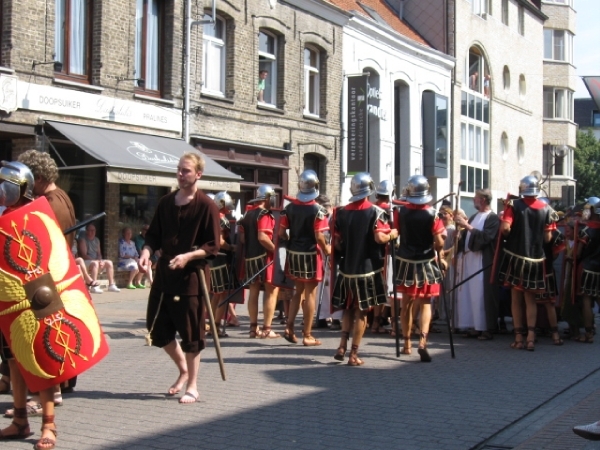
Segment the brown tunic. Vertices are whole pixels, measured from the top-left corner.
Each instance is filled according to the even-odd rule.
[[[67,193],[63,190],[57,187],[57,188],[44,194],[56,216],[57,220],[62,231],[74,226],[76,222],[75,218],[74,207]],[[65,236],[70,250],[73,243],[75,232],[71,232],[68,236]]]

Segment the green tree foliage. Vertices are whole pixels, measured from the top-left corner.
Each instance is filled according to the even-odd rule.
[[[582,201],[591,196],[600,196],[600,140],[596,139],[590,129],[586,132],[580,131],[577,132],[577,148],[574,156],[574,176],[577,181],[576,190],[577,196],[577,200]]]

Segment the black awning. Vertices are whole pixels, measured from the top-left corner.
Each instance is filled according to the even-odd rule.
[[[107,167],[107,181],[115,183],[157,185],[176,187],[175,173],[177,165],[182,154],[186,152],[198,150],[182,140],[165,137],[111,129],[52,121],[45,121],[51,126],[95,159],[104,162]],[[239,184],[241,177],[227,170],[204,154],[205,168],[199,185],[202,189],[216,191],[227,190],[239,193],[240,188]]]

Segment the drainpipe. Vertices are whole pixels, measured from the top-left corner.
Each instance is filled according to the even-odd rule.
[[[190,87],[191,69],[190,58],[191,32],[192,26],[211,24],[215,23],[216,15],[216,6],[217,0],[212,0],[212,17],[208,20],[204,20],[192,21],[191,17],[192,13],[192,0],[186,0],[185,25],[184,66],[184,81],[183,128],[182,137],[185,142],[189,144],[190,126]]]

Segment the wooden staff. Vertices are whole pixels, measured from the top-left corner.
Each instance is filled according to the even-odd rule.
[[[209,321],[215,345],[216,353],[219,365],[221,376],[223,381],[226,381],[226,376],[223,358],[222,358],[219,338],[218,333],[218,329],[216,326],[214,316],[212,311],[204,268],[198,268],[197,271],[201,286],[203,302],[208,313]]]
[[[395,337],[396,355],[398,359],[400,356],[400,324],[399,317],[400,313],[399,302],[397,296],[397,285],[395,269],[396,265],[395,256],[395,242],[389,241],[392,264],[392,283],[394,303],[394,315]],[[390,228],[394,229],[394,208],[390,205],[389,213],[390,217]],[[409,332],[410,335],[410,329]]]
[[[457,225],[455,228],[455,233],[453,237],[452,256],[451,262],[453,271],[452,276],[452,283],[453,287],[457,285],[458,267],[458,247],[460,236],[460,231]],[[456,202],[454,212],[454,216],[458,215],[460,207],[461,189],[463,181],[459,181],[457,187]],[[457,290],[452,290],[452,294],[451,299],[452,305],[450,313],[452,314],[452,322],[454,325],[454,315],[456,308],[457,294]]]

